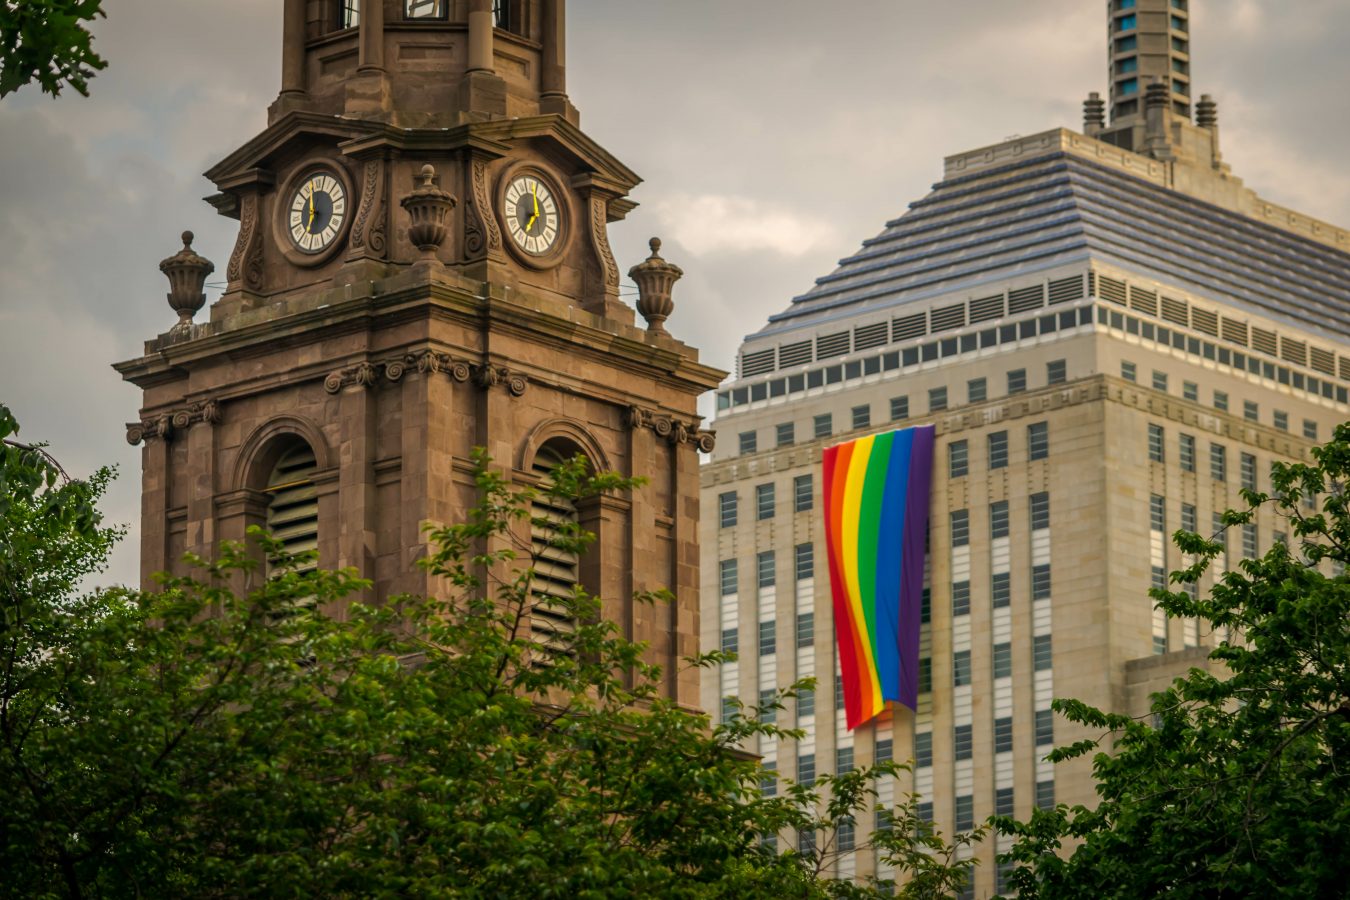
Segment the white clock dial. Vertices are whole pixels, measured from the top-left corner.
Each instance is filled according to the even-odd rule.
[[[346,220],[347,200],[343,183],[332,174],[317,170],[306,177],[295,191],[288,208],[287,230],[296,247],[304,253],[319,253],[331,247],[338,237]]]
[[[526,173],[513,178],[507,186],[504,197],[503,216],[508,231],[516,246],[528,254],[539,256],[549,253],[556,245],[561,233],[561,216],[558,201],[551,189],[537,176]]]

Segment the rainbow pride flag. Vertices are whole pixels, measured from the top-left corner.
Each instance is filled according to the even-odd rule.
[[[917,707],[920,629],[924,562],[935,434],[933,425],[860,438],[823,451],[823,496],[830,580],[848,726],[851,730],[881,714],[888,700]]]

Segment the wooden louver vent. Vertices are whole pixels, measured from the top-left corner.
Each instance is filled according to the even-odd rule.
[[[1126,286],[1124,282],[1104,276],[1098,277],[1099,285],[1099,293],[1101,298],[1121,306],[1126,306]]]
[[[1251,347],[1274,358],[1278,356],[1275,332],[1255,327],[1251,327]]]
[[[576,631],[576,621],[559,601],[571,598],[580,581],[579,558],[577,554],[557,546],[566,525],[578,522],[576,507],[566,500],[549,496],[553,468],[563,460],[544,449],[537,455],[532,471],[538,478],[538,492],[532,502],[531,517],[531,546],[534,574],[531,584],[530,634],[533,642],[544,650],[544,658],[566,653],[568,649],[568,636]]]
[[[779,368],[783,369],[812,362],[813,356],[813,346],[811,341],[804,341],[792,344],[779,346]]]
[[[1049,304],[1053,305],[1078,300],[1084,296],[1083,289],[1083,279],[1081,275],[1050,281],[1049,286]]]
[[[1156,292],[1147,290],[1131,285],[1129,290],[1130,298],[1130,308],[1155,317],[1158,310],[1158,296]]]
[[[970,311],[969,319],[972,324],[999,319],[1004,315],[1004,298],[1003,294],[970,300]]]
[[[1190,322],[1189,313],[1189,307],[1186,301],[1175,299],[1164,295],[1161,299],[1161,315],[1164,320],[1183,326],[1189,326]]]
[[[1242,346],[1248,346],[1248,329],[1247,324],[1224,316],[1222,320],[1222,337],[1227,341]]]
[[[1335,375],[1335,355],[1330,351],[1315,347],[1310,348],[1311,363],[1311,367],[1316,370],[1325,374],[1331,375]]]
[[[1215,311],[1192,307],[1191,313],[1192,321],[1192,327],[1198,331],[1213,336],[1218,336],[1218,315]]]
[[[847,331],[834,334],[818,336],[816,340],[816,359],[821,360],[845,355],[850,352],[851,333]]]
[[[962,328],[965,324],[966,307],[964,303],[959,303],[940,308],[936,308],[931,311],[931,325],[933,333]]]
[[[742,354],[741,361],[741,377],[748,377],[768,373],[774,371],[775,365],[775,348]]]
[[[318,547],[318,504],[314,477],[317,467],[315,454],[307,444],[299,443],[279,460],[269,478],[266,492],[269,496],[266,518],[266,527],[273,537],[281,542],[288,553],[293,554],[316,551]],[[317,567],[317,561],[310,561],[299,569],[308,572]]]
[[[889,338],[889,324],[885,321],[855,328],[854,333],[854,351],[860,351],[886,345]]]
[[[1281,358],[1286,361],[1301,365],[1307,365],[1307,346],[1305,342],[1293,340],[1283,336],[1280,341],[1281,347]]]
[[[896,318],[892,322],[892,341],[897,342],[915,339],[924,336],[927,332],[927,317],[923,312]]]
[[[1035,285],[1010,291],[1009,296],[1009,314],[1013,315],[1042,307],[1044,303],[1044,285]]]

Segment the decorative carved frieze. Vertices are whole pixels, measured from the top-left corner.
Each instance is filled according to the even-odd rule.
[[[643,428],[651,429],[657,436],[665,439],[672,445],[691,444],[701,452],[710,453],[715,449],[715,432],[699,428],[699,421],[687,422],[633,405],[628,412],[628,424],[635,430]]]
[[[127,441],[133,446],[152,439],[170,440],[177,431],[185,431],[195,424],[201,423],[213,425],[221,420],[220,404],[214,400],[207,400],[194,403],[182,409],[164,412],[144,419],[139,422],[127,424]]]
[[[513,396],[522,396],[528,389],[528,377],[505,367],[488,364],[479,364],[434,351],[421,351],[381,361],[364,363],[331,372],[325,380],[324,387],[328,393],[335,394],[350,386],[369,388],[382,381],[398,384],[411,370],[426,376],[442,373],[458,383],[472,382],[485,389],[499,385],[505,386]]]

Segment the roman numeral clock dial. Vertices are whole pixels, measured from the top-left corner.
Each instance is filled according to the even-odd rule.
[[[347,198],[344,184],[330,173],[317,171],[305,177],[294,190],[289,204],[287,226],[290,237],[296,248],[307,255],[320,253],[331,247],[337,239],[346,220]]]
[[[502,213],[506,228],[516,248],[532,257],[540,257],[548,254],[557,247],[562,229],[561,213],[557,197],[547,183],[534,173],[524,173],[511,179],[504,191]]]

